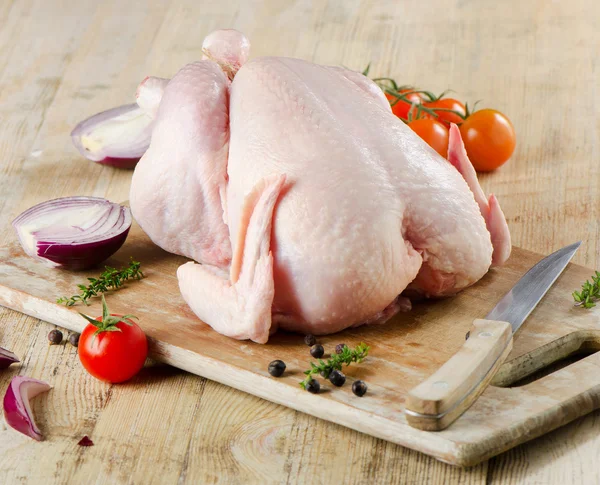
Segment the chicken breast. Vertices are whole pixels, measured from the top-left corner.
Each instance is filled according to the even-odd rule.
[[[356,72],[290,58],[262,57],[247,62],[249,42],[236,31],[219,31],[208,36],[204,60],[184,67],[168,84],[148,83],[142,108],[157,115],[151,146],[136,168],[131,189],[132,213],[156,244],[201,263],[187,263],[177,270],[182,295],[199,318],[224,335],[264,343],[277,328],[322,335],[365,323],[382,323],[408,304],[402,293],[407,289],[428,297],[449,296],[478,281],[493,264],[502,264],[510,252],[510,235],[497,199],[484,197],[455,125],[451,128],[448,160],[442,158],[391,112],[387,99],[373,82]]]

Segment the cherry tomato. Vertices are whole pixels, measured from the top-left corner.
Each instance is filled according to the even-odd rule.
[[[407,121],[410,110],[414,109],[414,105],[419,104],[423,101],[421,97],[418,93],[412,93],[411,94],[412,89],[403,89],[398,92],[402,94],[407,93],[411,93],[406,95],[406,98],[411,102],[407,102],[401,99],[395,102],[398,98],[386,92],[386,96],[392,105],[392,112],[397,116]]]
[[[124,318],[120,315],[110,314],[106,311],[104,315],[95,319],[99,324],[95,325],[91,323],[86,326],[80,337],[79,344],[79,355],[81,363],[90,374],[100,380],[112,383],[124,382],[136,375],[143,366],[148,352],[146,336],[139,326],[129,318]],[[114,330],[104,330],[94,336],[97,331],[102,328],[110,328]],[[86,317],[91,322],[95,320]]]
[[[448,126],[452,123],[460,124],[465,120],[460,116],[452,112],[444,110],[452,110],[458,112],[463,116],[467,113],[463,103],[453,98],[443,98],[435,101],[423,103],[423,106],[436,110],[437,120]]]
[[[431,119],[416,119],[407,125],[436,151],[443,157],[446,158],[448,149],[449,137],[449,130],[441,122]]]
[[[514,151],[516,143],[516,137],[514,127],[508,118],[500,112],[490,109],[484,109],[471,114],[460,126],[460,130],[468,156],[477,171],[487,172],[498,168],[508,160]]]

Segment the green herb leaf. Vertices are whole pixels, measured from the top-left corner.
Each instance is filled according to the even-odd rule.
[[[575,291],[572,294],[576,306],[581,306],[588,309],[596,306],[594,302],[600,300],[600,272],[596,271],[595,274],[591,278],[591,282],[588,280],[582,284],[581,292]]]
[[[62,297],[57,299],[57,303],[64,304],[67,306],[72,306],[79,302],[89,305],[88,301],[91,297],[98,296],[110,290],[115,290],[123,286],[124,282],[131,279],[140,279],[145,276],[140,269],[140,263],[131,259],[128,267],[118,269],[106,266],[104,272],[97,278],[87,278],[90,283],[88,286],[82,284],[76,285],[82,293],[69,297]]]
[[[313,375],[321,373],[328,376],[332,370],[341,370],[344,363],[347,366],[353,362],[360,363],[367,357],[370,347],[364,343],[360,343],[353,351],[347,346],[345,346],[340,354],[333,354],[326,362],[319,358],[319,365],[315,365],[312,361],[310,364],[312,368],[303,372],[307,377],[299,383],[302,388],[306,390],[306,386],[311,379]]]

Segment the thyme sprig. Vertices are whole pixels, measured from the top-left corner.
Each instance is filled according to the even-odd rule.
[[[341,370],[344,363],[347,366],[354,362],[359,363],[363,361],[367,357],[370,347],[363,343],[359,343],[356,348],[352,350],[347,346],[345,346],[340,354],[333,354],[326,362],[319,358],[318,365],[311,361],[311,369],[304,372],[306,378],[300,382],[300,385],[304,390],[314,374],[320,374],[327,376],[334,370]]]
[[[574,291],[572,295],[575,301],[575,306],[582,306],[589,309],[595,306],[596,301],[600,300],[600,272],[596,271],[594,276],[591,277],[591,283],[588,279],[585,283],[583,283],[581,291]]]
[[[67,306],[72,306],[79,302],[89,305],[88,301],[91,297],[98,296],[107,291],[117,289],[123,286],[124,282],[131,279],[140,279],[145,276],[140,269],[140,262],[134,261],[132,257],[128,266],[120,269],[113,268],[109,266],[105,266],[105,271],[97,278],[87,278],[90,283],[89,285],[80,284],[76,286],[81,290],[80,294],[69,297],[62,297],[57,299],[57,303],[64,304]]]

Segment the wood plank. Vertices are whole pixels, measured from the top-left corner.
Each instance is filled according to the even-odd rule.
[[[490,271],[480,282],[453,298],[416,304],[410,313],[399,315],[385,325],[365,326],[318,338],[330,353],[340,340],[352,347],[363,341],[371,346],[369,365],[349,367],[346,371],[349,381],[344,390],[326,386],[317,397],[302,390],[298,384],[311,359],[301,336],[279,332],[265,345],[225,338],[197,319],[179,294],[175,271],[186,259],[162,251],[134,224],[125,245],[106,263],[114,267],[124,267],[133,254],[141,263],[147,277],[109,295],[111,311],[119,314],[134,313],[149,339],[152,358],[277,403],[428,454],[448,463],[469,466],[564,424],[600,406],[600,375],[594,369],[600,362],[600,354],[591,356],[540,380],[519,388],[487,388],[471,408],[445,431],[433,433],[412,428],[407,424],[404,406],[409,390],[430,376],[460,348],[474,318],[487,312],[541,256],[516,248],[505,266]],[[80,333],[87,323],[77,312],[83,310],[93,316],[101,313],[100,302],[94,298],[88,307],[71,309],[56,303],[56,298],[71,294],[84,279],[81,273],[57,270],[25,255],[16,241],[0,249],[0,304]],[[564,272],[516,337],[503,377],[508,384],[523,376],[522,366],[532,369],[530,354],[545,358],[538,350],[544,345],[579,331],[586,331],[585,337],[600,340],[600,331],[597,327],[598,309],[573,308],[571,291],[591,270],[571,264]],[[283,377],[275,379],[267,374],[267,363],[277,358],[284,360],[288,367]],[[350,382],[363,378],[369,385],[368,397],[360,399],[350,393]]]

